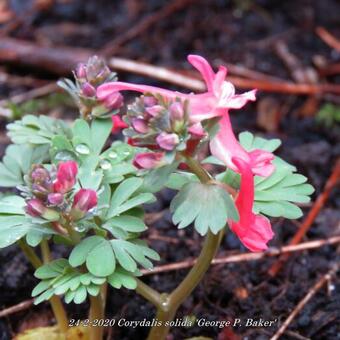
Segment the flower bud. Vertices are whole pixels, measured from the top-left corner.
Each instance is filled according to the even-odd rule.
[[[40,165],[37,165],[33,167],[33,169],[30,174],[31,181],[35,183],[43,183],[50,180],[50,175],[47,169]]]
[[[97,85],[103,82],[110,74],[111,73],[109,69],[106,65],[103,59],[102,59],[97,56],[94,56],[90,58],[89,59],[86,66],[86,76],[88,81],[93,85]]]
[[[83,218],[90,210],[96,206],[98,201],[97,197],[97,193],[93,190],[89,189],[81,189],[75,194],[74,198],[72,208],[70,213],[73,218],[73,219],[77,220]]]
[[[113,121],[112,133],[114,134],[119,132],[123,129],[127,128],[128,126],[121,118],[119,115],[112,115],[112,123]]]
[[[143,99],[144,106],[147,107],[155,106],[158,102],[156,98],[153,96],[144,96]]]
[[[47,199],[49,204],[53,206],[57,206],[63,203],[64,199],[64,195],[60,193],[49,193]]]
[[[204,137],[205,135],[206,137],[206,133],[201,124],[202,123],[197,123],[193,125],[188,129],[188,130],[191,135],[195,138],[199,138],[199,139]]]
[[[96,90],[94,86],[93,86],[88,82],[87,82],[82,85],[82,94],[87,97],[94,97],[96,94]]]
[[[135,166],[140,169],[152,169],[160,166],[163,164],[163,160],[164,154],[160,152],[154,152],[156,153],[149,152],[145,152],[147,153],[141,153],[136,155],[133,161],[134,166]]]
[[[133,128],[136,132],[141,133],[143,134],[148,132],[149,130],[149,128],[145,120],[140,118],[133,118],[131,122]]]
[[[110,110],[116,110],[120,108],[123,104],[124,99],[120,92],[114,92],[104,99],[103,103],[106,108]]]
[[[160,105],[154,105],[154,106],[146,108],[146,112],[153,117],[157,117],[158,116],[164,111],[164,107]]]
[[[43,203],[43,202],[38,199],[32,199],[28,201],[25,209],[27,214],[28,214],[33,217],[41,217],[47,220],[52,221],[58,220],[60,216],[58,212],[54,210],[47,208]]]
[[[78,166],[76,162],[74,161],[65,161],[67,162],[63,162],[59,163],[57,173],[57,179],[55,183],[54,184],[54,191],[60,193],[65,193],[71,190],[75,184],[76,182],[76,178],[78,171]]]
[[[171,120],[174,121],[182,121],[184,117],[184,110],[183,105],[179,102],[175,102],[171,104],[169,108],[170,116]]]
[[[76,68],[76,77],[82,79],[82,78],[85,79],[86,77],[86,67],[84,63],[79,63]]]
[[[179,142],[179,139],[177,134],[173,133],[170,134],[165,132],[162,132],[157,136],[156,141],[161,148],[165,150],[170,151],[174,149]]]

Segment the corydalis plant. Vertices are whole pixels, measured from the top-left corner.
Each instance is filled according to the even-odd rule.
[[[55,314],[60,332],[70,336],[67,326],[67,317],[58,296],[63,296],[66,303],[82,303],[89,297],[91,307],[89,313],[90,322],[104,317],[107,287],[133,289],[156,306],[159,324],[150,331],[149,339],[165,339],[170,327],[165,323],[175,317],[177,309],[202,279],[210,264],[228,227],[236,234],[244,245],[252,251],[263,251],[274,234],[268,217],[299,218],[303,212],[294,204],[308,202],[313,189],[302,175],[296,174],[296,168],[273,154],[280,144],[278,139],[266,140],[243,131],[236,139],[229,117],[229,109],[241,109],[247,102],[255,100],[255,90],[237,96],[233,85],[225,80],[226,70],[222,65],[216,74],[206,60],[198,56],[189,56],[189,61],[201,74],[207,86],[207,92],[200,94],[187,94],[150,86],[118,82],[102,60],[96,57],[91,58],[88,63],[79,65],[75,73],[75,83],[66,79],[59,84],[70,92],[79,107],[81,117],[70,126],[59,120],[45,117],[24,116],[21,120],[8,125],[9,135],[14,144],[9,146],[0,167],[0,186],[19,189],[20,193],[3,197],[0,206],[0,246],[4,247],[17,242],[36,269],[35,276],[41,280],[32,292],[36,304],[49,299]],[[178,191],[170,205],[174,224],[181,228],[193,226],[205,239],[201,253],[192,269],[172,293],[160,293],[140,280],[140,268],[152,269],[152,260],[159,260],[159,255],[140,238],[147,227],[143,220],[143,204],[155,201],[154,193],[167,186]],[[48,245],[56,242],[65,244],[69,250],[65,258],[51,259]],[[124,110],[121,90],[139,91],[139,96]],[[90,340],[100,340],[103,336],[103,327],[88,327]],[[197,158],[198,148],[209,142],[211,155],[203,160]],[[110,142],[110,134],[124,128],[125,142]],[[218,164],[223,171],[213,175],[204,168],[205,163]],[[41,246],[42,260],[36,255],[34,247]]]

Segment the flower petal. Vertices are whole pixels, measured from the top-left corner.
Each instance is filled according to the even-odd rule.
[[[206,84],[208,92],[212,92],[213,90],[213,86],[215,75],[215,74],[212,68],[206,59],[198,55],[188,55],[187,59],[188,59],[189,63],[197,69],[200,73]]]

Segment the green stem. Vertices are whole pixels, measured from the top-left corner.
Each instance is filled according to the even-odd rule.
[[[56,318],[59,329],[62,333],[66,333],[68,330],[68,320],[65,309],[64,308],[60,298],[56,295],[49,299],[50,303],[55,317]],[[51,255],[47,239],[43,239],[40,246],[41,247],[41,251],[44,264],[49,263],[51,260]]]
[[[195,264],[182,282],[170,295],[164,296],[160,306],[157,311],[156,319],[161,322],[161,326],[156,326],[152,328],[147,340],[160,340],[165,339],[171,327],[165,323],[173,320],[179,307],[192,292],[199,283],[208,269],[212,260],[217,252],[221,239],[221,233],[223,236],[223,230],[216,235],[208,232],[201,252]]]
[[[136,292],[157,307],[160,307],[162,300],[162,295],[155,290],[144,283],[141,280],[137,279],[136,278],[137,283]]]
[[[36,254],[33,249],[29,246],[27,244],[23,239],[18,240],[18,244],[21,249],[30,263],[31,263],[34,268],[36,269],[43,265],[42,261],[40,259]]]
[[[104,318],[104,304],[103,297],[101,293],[100,293],[96,296],[90,296],[90,312],[89,316],[90,320],[90,324],[92,324],[94,320],[99,320]],[[90,329],[90,334],[89,340],[102,340],[103,338],[103,332],[104,328],[103,327],[95,326],[91,326]]]
[[[149,334],[148,340],[161,340],[165,339],[170,329],[169,322],[173,320],[179,307],[192,292],[200,282],[207,271],[218,249],[224,233],[223,228],[219,233],[215,235],[209,231],[206,237],[200,254],[195,264],[177,288],[170,294],[164,294],[160,295],[160,305],[159,302],[159,298],[151,300],[149,295],[146,295],[146,298],[157,306],[156,320],[160,321],[160,326],[153,326]],[[199,178],[202,183],[208,183],[213,179],[210,175],[196,160],[186,155],[186,162],[191,171]],[[149,286],[147,290],[143,286],[144,293],[149,291]]]

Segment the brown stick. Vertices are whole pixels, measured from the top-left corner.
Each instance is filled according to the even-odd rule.
[[[293,320],[314,295],[322,288],[324,284],[328,281],[334,276],[338,269],[337,265],[320,278],[316,283],[308,292],[304,297],[298,304],[291,313],[279,329],[270,340],[278,340]]]
[[[250,253],[238,254],[220,258],[217,258],[212,261],[213,265],[221,264],[234,263],[246,261],[250,261],[257,260],[267,257],[271,257],[280,255],[286,253],[314,249],[327,245],[335,244],[340,243],[340,236],[336,236],[326,239],[321,239],[313,241],[305,242],[298,245],[292,245],[284,246],[281,248],[271,248],[267,251],[262,253]],[[150,270],[141,270],[143,275],[148,275],[165,272],[188,268],[192,267],[195,263],[195,259],[190,259],[188,260],[179,262],[160,266],[157,266]]]
[[[30,299],[20,303],[0,311],[0,318],[22,311],[27,309],[33,305],[34,299]]]
[[[16,95],[8,99],[2,100],[0,102],[0,107],[3,106],[7,105],[9,103],[19,104],[26,101],[31,100],[35,98],[41,97],[56,91],[60,89],[59,88],[56,83],[51,83],[38,88],[33,89],[29,91]]]
[[[340,51],[340,40],[339,40],[335,37],[328,31],[323,27],[317,27],[316,30],[317,35],[329,46],[334,49],[338,51]]]
[[[96,52],[87,49],[64,47],[50,47],[40,46],[30,42],[9,38],[0,38],[0,62],[11,62],[31,66],[61,75],[69,74],[70,70],[74,69],[77,63],[85,61]],[[149,77],[197,91],[203,90],[204,86],[203,82],[192,77],[188,77],[176,72],[174,72],[162,67],[158,67],[143,63],[121,58],[112,58],[107,62],[118,70],[131,72]],[[249,89],[256,88],[263,91],[301,95],[308,94],[318,94],[329,93],[340,94],[340,85],[327,83],[315,85],[311,84],[296,84],[283,80],[279,82],[260,80],[254,80],[237,77],[229,77],[228,80],[241,89]]]
[[[313,223],[315,219],[325,204],[332,190],[337,183],[340,177],[340,160],[337,161],[329,178],[326,183],[323,191],[318,197],[313,206],[306,217],[301,226],[290,242],[289,245],[295,245],[301,242],[302,239]],[[271,267],[268,272],[273,277],[277,275],[285,261],[289,258],[289,254],[285,254],[278,259]]]
[[[165,6],[155,13],[151,13],[151,14],[141,19],[137,24],[133,26],[124,33],[119,35],[114,39],[105,45],[101,52],[103,55],[108,56],[113,55],[118,52],[119,48],[124,44],[139,35],[146,32],[150,27],[164,19],[170,15],[180,10],[181,10],[194,1],[195,0],[176,0],[171,2]]]

